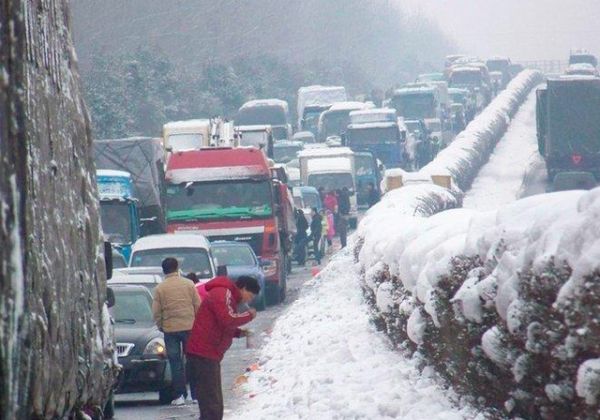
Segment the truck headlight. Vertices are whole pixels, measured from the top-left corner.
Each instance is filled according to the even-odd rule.
[[[158,337],[151,340],[146,346],[143,353],[145,355],[150,355],[166,357],[166,348],[163,338]]]

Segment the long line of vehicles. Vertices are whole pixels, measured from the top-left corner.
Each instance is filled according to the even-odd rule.
[[[150,292],[162,279],[160,262],[169,255],[179,260],[182,271],[201,282],[211,280],[224,265],[231,276],[250,274],[259,278],[264,291],[253,304],[259,309],[282,302],[286,296],[287,277],[291,269],[297,210],[309,214],[311,209],[324,210],[322,198],[325,193],[345,194],[350,202],[344,217],[351,227],[356,227],[360,210],[373,202],[373,193],[378,197],[386,168],[401,168],[410,172],[426,164],[481,110],[493,94],[492,83],[485,62],[460,56],[447,58],[451,62],[443,72],[420,75],[415,82],[395,89],[380,108],[370,101],[351,101],[345,87],[317,85],[298,89],[297,120],[293,128],[288,102],[278,99],[249,100],[240,107],[234,119],[212,118],[170,122],[164,125],[161,138],[140,137],[123,139],[95,140],[94,147],[103,231],[127,267],[117,269],[111,282],[119,303],[111,309],[117,326],[118,356],[124,367],[117,392],[158,391],[161,402],[170,402],[170,376],[162,334],[152,325],[148,304],[151,300]],[[510,74],[508,67],[495,60],[504,85]]]

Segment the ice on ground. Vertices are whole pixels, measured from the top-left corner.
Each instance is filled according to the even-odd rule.
[[[262,350],[260,358],[261,369],[250,374],[245,389],[249,400],[232,418],[239,419],[257,418],[264,419],[450,419],[477,418],[477,413],[467,406],[457,407],[454,402],[455,394],[440,388],[434,376],[421,374],[412,360],[407,359],[393,349],[385,338],[369,321],[369,309],[362,296],[359,274],[349,252],[338,255],[320,275],[310,284],[305,292],[276,323],[270,340]]]
[[[537,159],[539,155],[536,132],[536,89],[534,89],[516,114],[503,138],[498,143],[488,162],[480,171],[471,188],[465,195],[463,207],[481,210],[493,210],[516,200],[521,189],[522,183],[527,171]]]

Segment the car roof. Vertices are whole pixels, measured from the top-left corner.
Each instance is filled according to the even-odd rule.
[[[177,248],[203,248],[209,251],[210,247],[210,243],[202,234],[160,234],[156,235],[152,235],[140,238],[132,245],[132,252],[154,249]]]
[[[125,283],[117,283],[113,284],[109,284],[109,285],[114,292],[121,291],[137,291],[149,294],[151,296],[150,292],[145,286],[141,285]]]
[[[147,267],[127,267],[115,269],[112,271],[117,275],[158,275],[162,276],[163,272],[162,267],[156,266],[151,266]]]
[[[136,284],[141,283],[146,284],[151,283],[155,283],[157,284],[163,282],[163,277],[155,274],[145,274],[143,275],[121,275],[115,276],[108,281],[108,285],[119,284]]]

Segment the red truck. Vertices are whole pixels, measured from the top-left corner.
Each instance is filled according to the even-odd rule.
[[[167,189],[167,232],[172,233],[196,232],[204,235],[212,241],[221,240],[243,241],[249,243],[260,260],[265,274],[267,304],[277,304],[285,299],[287,274],[290,261],[292,239],[295,232],[295,223],[292,198],[286,185],[279,180],[272,178],[268,160],[261,150],[254,148],[211,148],[173,153],[168,160],[166,175]]]

